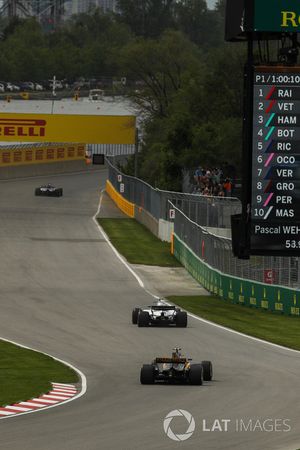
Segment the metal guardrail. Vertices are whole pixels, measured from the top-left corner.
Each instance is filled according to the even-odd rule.
[[[290,257],[251,256],[249,260],[241,260],[233,256],[231,244],[231,239],[218,236],[209,232],[188,217],[179,209],[175,205],[171,204],[175,211],[174,232],[198,257],[215,269],[223,273],[245,279],[252,280],[264,283],[268,280],[275,284],[296,288],[300,287],[300,267],[298,258]]]
[[[164,202],[170,202],[192,220],[202,226],[220,228],[230,228],[231,224],[230,218],[232,214],[237,214],[241,212],[241,203],[236,197],[215,197],[203,196],[196,194],[192,194],[178,193],[162,191],[163,193],[162,197]],[[169,204],[165,206],[169,212],[170,206]]]
[[[200,196],[196,194],[188,194],[164,191],[156,189],[139,179],[123,174],[107,159],[109,172],[109,180],[119,193],[121,183],[124,190],[122,194],[126,199],[138,206],[142,207],[158,220],[160,219],[169,220],[169,209],[175,209],[174,231],[179,238],[199,257],[215,269],[227,274],[264,283],[268,281],[278,285],[300,288],[300,268],[299,259],[294,257],[270,257],[254,256],[247,260],[239,260],[232,255],[231,239],[222,237],[207,231],[204,227],[230,228],[230,215],[241,212],[241,202],[235,198],[224,198]],[[122,177],[122,181],[118,181],[118,175]]]
[[[135,145],[129,144],[88,144],[87,146],[87,150],[91,152],[93,154],[103,154],[107,156],[122,155],[126,156],[129,155],[134,154],[135,150]]]
[[[122,183],[124,190],[121,194],[128,200],[145,209],[154,217],[158,220],[160,219],[169,220],[170,202],[182,211],[189,217],[200,225],[209,227],[224,228],[230,228],[230,215],[241,213],[241,204],[238,198],[209,197],[196,194],[187,194],[183,193],[159,190],[154,188],[145,182],[132,176],[125,175],[114,166],[108,158],[109,179],[117,191],[120,192],[120,182],[117,175],[122,176]]]

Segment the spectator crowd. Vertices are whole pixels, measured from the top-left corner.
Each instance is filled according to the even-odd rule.
[[[193,193],[201,195],[209,196],[228,197],[232,196],[233,183],[231,179],[227,177],[224,177],[223,170],[220,168],[205,169],[199,166],[194,173],[194,189]]]

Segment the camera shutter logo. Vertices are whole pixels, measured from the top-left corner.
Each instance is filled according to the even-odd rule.
[[[173,410],[167,414],[164,420],[163,425],[164,431],[170,439],[174,440],[175,441],[183,441],[189,439],[192,435],[195,429],[195,421],[193,417],[188,411],[180,409],[176,410]],[[172,431],[171,427],[171,423],[174,417],[178,417],[179,416],[184,417],[188,423],[188,427],[185,433],[183,434],[176,434]]]

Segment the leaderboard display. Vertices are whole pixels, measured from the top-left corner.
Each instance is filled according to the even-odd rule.
[[[254,69],[253,106],[252,174],[250,236],[251,254],[278,255],[300,255],[300,67],[269,67],[258,67]]]

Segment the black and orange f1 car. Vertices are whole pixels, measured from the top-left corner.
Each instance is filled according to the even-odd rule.
[[[140,380],[141,384],[153,384],[156,382],[169,382],[188,383],[194,385],[202,385],[204,381],[211,381],[213,376],[213,370],[211,361],[203,361],[197,364],[190,362],[193,361],[182,356],[180,352],[181,348],[175,348],[172,353],[172,357],[158,357],[153,360],[151,364],[144,364],[141,369],[140,376]]]

